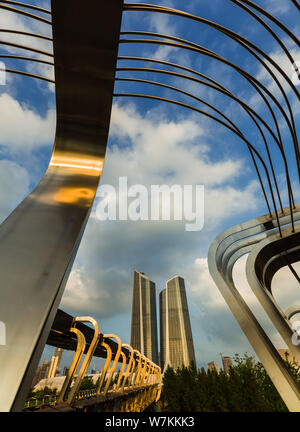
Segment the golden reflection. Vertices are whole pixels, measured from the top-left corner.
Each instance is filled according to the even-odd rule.
[[[50,161],[49,166],[71,168],[81,170],[87,170],[91,171],[102,172],[103,168],[103,160],[99,160],[98,158],[90,159],[86,159],[75,157],[71,157],[70,155],[66,156],[57,155],[53,155]]]
[[[65,188],[61,188],[58,192],[54,197],[55,202],[72,203],[76,203],[80,202],[85,203],[83,202],[89,203],[93,198],[96,190],[87,188],[81,188],[67,187]]]

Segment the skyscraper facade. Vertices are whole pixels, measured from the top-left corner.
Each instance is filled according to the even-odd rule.
[[[226,356],[224,357],[222,356],[223,369],[226,374],[228,375],[230,370],[230,368],[232,365],[232,361],[231,357]]]
[[[208,370],[210,371],[214,371],[218,373],[219,373],[219,368],[216,362],[214,361],[212,361],[208,363]]]
[[[183,366],[181,365],[189,366],[192,360],[195,364],[195,355],[187,301],[184,280],[181,276],[175,276],[167,282],[166,289],[161,292],[159,297],[160,311],[160,351],[161,367],[163,371],[169,365],[175,368]]]
[[[145,274],[134,270],[133,298],[132,305],[131,338],[131,346],[139,351],[158,365],[158,346],[157,325],[156,302],[155,283],[151,281]]]
[[[54,355],[52,356],[50,364],[47,378],[52,378],[58,375],[60,371],[60,364],[63,351],[63,349],[61,348],[56,348]]]

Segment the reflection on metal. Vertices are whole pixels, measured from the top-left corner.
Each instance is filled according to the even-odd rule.
[[[85,349],[86,343],[84,335],[83,335],[77,328],[73,327],[69,331],[76,334],[78,340],[77,347],[76,351],[64,382],[58,398],[56,403],[63,403],[70,387],[81,360],[83,354]]]
[[[128,386],[130,386],[131,382],[129,378],[129,374],[132,367],[132,373],[134,369],[134,363],[135,365],[134,358],[134,352],[133,348],[129,345],[127,344],[123,344],[124,349],[125,348],[128,348],[130,352],[130,358],[126,371],[122,385],[121,389],[122,389],[123,392],[127,381],[128,379]],[[131,374],[130,377],[131,379]]]
[[[136,364],[136,368],[134,373],[133,386],[137,386],[138,385],[138,381],[141,369],[142,359],[142,355],[138,350],[134,350],[138,358],[138,360]]]
[[[300,347],[293,345],[292,340],[293,331],[291,325],[284,314],[274,300],[270,291],[270,283],[275,272],[280,268],[286,265],[286,259],[290,254],[286,245],[293,243],[295,236],[298,240],[300,229],[300,205],[296,205],[294,216],[296,221],[295,226],[296,233],[292,232],[289,222],[288,209],[284,209],[286,216],[281,216],[281,224],[289,224],[282,229],[283,238],[280,236],[273,219],[271,224],[268,216],[261,217],[228,229],[216,238],[211,246],[208,260],[210,272],[215,282],[225,299],[228,305],[275,385],[290,411],[300,411],[300,390],[293,376],[252,312],[245,302],[233,280],[232,274],[233,266],[238,259],[245,254],[249,254],[247,262],[247,278],[251,288],[276,328],[283,338],[296,360],[300,361]],[[273,263],[279,251],[280,260],[274,268],[269,268]],[[265,278],[268,271],[268,284]]]
[[[100,329],[97,321],[90,317],[76,317],[74,321],[74,326],[78,322],[87,322],[91,323],[94,327],[94,336],[89,348],[77,377],[73,385],[67,398],[67,403],[71,404],[74,400],[75,396],[79,389],[83,379],[84,378],[92,358],[100,337]]]
[[[295,316],[296,315],[300,313],[300,303],[298,303],[288,308],[285,312],[285,314],[288,320],[289,320]]]
[[[117,366],[119,359],[122,347],[122,343],[120,338],[116,335],[112,334],[104,334],[103,337],[106,338],[114,338],[117,340],[118,346],[117,353],[116,351],[115,356],[112,367],[111,367],[110,371],[104,390],[104,395],[106,395],[108,391],[111,381],[112,378]]]
[[[4,411],[21,409],[53,320],[91,208],[103,167],[109,124],[116,67],[118,44],[133,44],[156,45],[183,50],[227,67],[247,84],[263,104],[267,112],[260,115],[242,97],[238,97],[217,81],[201,72],[185,66],[150,58],[127,56],[118,57],[120,61],[144,62],[146,67],[118,67],[118,73],[137,72],[159,74],[179,81],[188,80],[226,97],[238,104],[260,137],[250,142],[249,129],[245,135],[234,120],[225,114],[222,106],[213,105],[181,87],[131,76],[117,78],[118,83],[144,84],[174,92],[179,97],[189,97],[213,111],[214,115],[182,101],[154,95],[116,92],[115,97],[137,97],[166,102],[191,110],[214,121],[230,131],[248,147],[269,214],[227,230],[217,238],[210,248],[209,257],[210,272],[233,313],[291,412],[300,410],[299,390],[290,372],[235,286],[232,276],[233,265],[243,254],[250,253],[247,263],[247,278],[254,293],[296,359],[300,360],[300,347],[293,345],[291,337],[293,331],[289,319],[300,311],[297,304],[284,313],[278,306],[272,296],[271,285],[274,273],[286,265],[299,282],[299,278],[291,265],[300,259],[300,206],[295,205],[291,177],[295,170],[300,178],[300,152],[290,92],[298,104],[300,100],[299,90],[284,68],[260,47],[241,35],[217,23],[189,13],[164,6],[136,3],[123,5],[123,0],[104,2],[89,0],[88,7],[84,8],[79,0],[51,0],[52,11],[20,2],[0,0],[0,9],[16,13],[48,26],[53,24],[53,53],[14,42],[0,41],[1,45],[45,56],[46,60],[18,55],[0,54],[0,58],[39,62],[52,66],[52,56],[54,61],[57,108],[57,122],[55,146],[46,174],[38,186],[17,208],[0,227],[0,282],[1,292],[0,317],[7,325],[7,345],[0,350],[0,380],[6,391],[0,393],[0,410]],[[122,11],[159,13],[186,19],[208,27],[234,42],[262,68],[274,85],[274,90],[239,65],[198,43],[174,36],[144,31],[128,31],[120,33]],[[118,349],[113,353],[109,344],[99,339],[100,332],[95,322],[95,335],[68,402],[74,403],[74,398],[79,397],[78,389],[94,350],[101,345],[106,349],[107,356],[96,393],[99,397],[107,394],[118,361],[122,357],[122,366],[116,388],[122,390],[150,385],[160,385],[161,371],[140,353],[118,340]],[[291,41],[299,47],[300,41],[288,28],[270,13],[250,0],[230,0],[270,34],[300,78],[300,73],[290,47]],[[78,338],[77,349],[59,401],[64,400],[80,360],[84,346],[84,337],[78,329],[71,328]],[[25,71],[6,68],[7,72],[52,83],[52,79]],[[288,207],[283,209],[283,195],[279,187],[279,179],[283,178]],[[48,36],[17,31],[14,33],[51,41]],[[183,70],[190,75],[160,69],[160,65]],[[100,393],[113,355],[114,361],[105,385],[104,393]],[[151,389],[140,396],[144,406],[144,398],[151,393]],[[157,69],[149,68],[147,62],[159,65]],[[287,43],[278,29],[291,39]],[[38,13],[51,15],[52,22]],[[119,39],[120,34],[137,38]],[[0,32],[13,33],[10,29],[3,28]],[[299,10],[298,1],[292,0],[293,5]],[[133,406],[140,409],[136,400]],[[125,372],[125,356],[128,365]],[[293,153],[294,159],[286,157]]]
[[[160,368],[147,358],[140,355],[140,353],[127,344],[122,345],[119,337],[112,334],[100,334],[100,329],[98,324],[92,317],[74,317],[72,326],[68,332],[76,333],[77,339],[77,347],[70,367],[58,397],[52,397],[50,402],[48,398],[43,398],[33,404],[31,399],[27,400],[24,408],[32,408],[33,405],[40,409],[44,404],[49,404],[57,410],[75,409],[82,406],[78,401],[85,403],[85,399],[89,399],[93,398],[92,404],[102,410],[107,410],[106,401],[114,401],[114,407],[121,407],[123,411],[133,410],[137,411],[141,411],[151,404],[158,400],[161,390],[161,372]],[[93,354],[99,345],[105,347],[107,355],[106,360],[97,384],[97,388],[82,390],[80,386],[90,364]],[[87,345],[85,335],[77,328],[73,326],[77,323],[82,323],[87,322],[94,324],[94,334],[78,375],[73,383],[75,374]],[[134,355],[139,358],[138,366],[139,376],[136,375],[136,381],[135,385],[131,385],[131,375],[135,367]],[[117,382],[114,386],[111,381],[119,361],[123,362],[122,363]],[[114,354],[114,361],[107,380],[106,378],[111,359]],[[110,338],[117,339],[117,344],[113,343]],[[103,392],[101,391],[105,383],[105,388]],[[105,340],[111,344],[114,348],[111,347]],[[126,364],[128,364],[127,370],[125,371]],[[84,330],[81,324],[81,330]]]
[[[122,357],[123,361],[122,362],[122,366],[119,373],[118,380],[116,386],[116,391],[118,391],[119,390],[122,379],[125,376],[123,376],[126,363],[126,358],[125,354],[121,351],[120,353]]]
[[[105,381],[106,375],[111,361],[112,355],[112,351],[109,345],[107,344],[103,341],[102,344],[106,349],[107,351],[107,357],[103,368],[101,374],[99,382],[97,389],[97,394],[98,396],[101,392],[102,387]]]
[[[300,179],[300,154],[293,107],[288,94],[291,90],[298,104],[300,100],[299,90],[282,65],[272,58],[260,47],[241,35],[219,24],[196,15],[163,6],[137,3],[124,4],[124,11],[137,12],[141,11],[171,15],[187,19],[206,26],[230,39],[251,55],[272,81],[277,91],[272,91],[246,70],[220,55],[192,41],[168,35],[142,31],[127,31],[120,34],[132,38],[121,39],[119,43],[165,46],[192,52],[218,62],[231,69],[247,82],[263,102],[268,115],[260,115],[239,97],[233,94],[220,83],[198,71],[185,66],[151,58],[128,56],[119,56],[119,60],[133,62],[144,62],[146,67],[139,68],[135,64],[117,69],[119,73],[137,72],[156,74],[162,74],[166,77],[189,80],[222,94],[238,103],[257,129],[264,145],[264,149],[260,148],[256,140],[252,143],[241,131],[233,119],[223,115],[221,107],[213,105],[180,87],[161,82],[138,78],[134,76],[118,77],[117,81],[155,86],[174,92],[179,96],[190,97],[214,111],[213,115],[185,102],[151,94],[141,94],[137,92],[115,92],[117,97],[137,97],[167,102],[192,110],[213,120],[230,130],[248,146],[267,206],[269,214],[227,230],[217,238],[210,248],[209,257],[209,268],[212,276],[236,318],[266,369],[290,411],[300,411],[300,395],[298,386],[282,359],[238,291],[232,277],[233,266],[238,259],[245,254],[249,254],[246,270],[249,283],[258,300],[295,358],[300,362],[300,347],[292,344],[293,330],[289,319],[299,312],[299,306],[295,305],[284,313],[276,303],[272,295],[271,284],[274,274],[286,265],[299,283],[300,279],[291,264],[300,260],[300,205],[295,205],[291,175],[296,169]],[[300,41],[289,29],[271,14],[252,1],[244,0],[230,0],[246,13],[268,32],[282,51],[300,79],[300,71],[296,64],[291,45],[278,35],[276,26],[270,27],[264,18],[270,20],[300,47]],[[284,176],[288,202],[288,208],[283,208],[282,193],[279,188],[278,176]],[[274,168],[275,153],[279,150],[281,159]],[[185,70],[189,75],[171,71],[170,67]],[[290,138],[283,141],[282,137],[286,132],[286,125]],[[293,148],[294,160],[287,157]],[[150,68],[148,62],[158,65],[156,69]],[[163,70],[160,65],[167,65],[169,70]],[[140,368],[138,368],[136,383],[140,376]],[[297,0],[292,0],[295,6],[299,9]],[[271,212],[270,201],[273,207]]]
[[[1,293],[0,316],[7,326],[7,345],[0,350],[0,379],[2,390],[0,394],[0,411],[17,411],[22,409],[64,290],[65,285],[87,221],[102,171],[109,128],[117,53],[123,4],[123,0],[113,0],[104,3],[97,0],[89,0],[89,7],[83,8],[80,0],[52,0],[53,44],[56,93],[57,118],[55,142],[51,163],[39,184],[0,226],[0,289]],[[11,11],[39,21],[42,26],[52,24],[49,20],[19,9],[1,1],[0,10]],[[43,52],[32,47],[26,47],[37,54]]]

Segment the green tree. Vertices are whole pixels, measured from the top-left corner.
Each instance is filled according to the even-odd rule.
[[[170,367],[168,367],[163,377],[162,402],[163,409],[167,411],[180,412],[196,411],[205,412],[264,412],[287,411],[287,408],[261,363],[255,361],[255,358],[250,356],[247,353],[243,356],[235,355],[234,360],[234,365],[230,368],[229,375],[222,371],[218,373],[214,371],[197,370],[196,366],[192,364],[188,367],[183,366],[175,371]],[[286,357],[286,363],[297,381],[300,383],[300,366],[294,361],[289,361]]]

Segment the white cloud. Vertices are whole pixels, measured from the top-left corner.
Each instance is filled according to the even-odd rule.
[[[263,5],[265,9],[266,10],[270,13],[274,14],[283,15],[287,13],[290,9],[291,4],[286,0],[265,0]]]
[[[0,222],[2,222],[29,192],[29,173],[22,167],[16,163],[8,160],[0,160]]]
[[[215,230],[228,218],[254,209],[259,203],[256,182],[249,181],[245,187],[237,187],[233,182],[246,171],[242,160],[228,158],[223,161],[212,161],[210,157],[210,148],[206,141],[206,130],[196,122],[192,116],[188,116],[176,122],[167,120],[163,115],[157,117],[156,113],[150,112],[145,116],[141,116],[132,105],[122,106],[115,104],[113,108],[110,133],[111,139],[117,139],[123,146],[112,146],[107,152],[103,176],[101,183],[118,186],[119,176],[128,176],[128,184],[142,184],[148,187],[152,184],[205,184],[205,229],[192,236],[184,230],[184,222],[126,222],[110,221],[101,223],[92,214],[80,247],[77,260],[62,305],[74,308],[77,303],[79,307],[95,309],[104,316],[117,314],[130,309],[131,299],[132,272],[134,268],[142,269],[150,266],[157,274],[157,278],[168,278],[164,271],[184,266],[198,257],[200,252],[207,253],[207,247],[216,234]],[[191,276],[192,270],[186,274],[188,280]]]
[[[268,54],[277,64],[294,84],[295,86],[299,88],[300,82],[295,81],[295,69],[286,55],[281,49],[277,49]],[[261,64],[255,77],[258,80],[267,87],[267,88],[279,101],[283,101],[283,96],[277,84],[267,70],[262,65]],[[292,88],[285,79],[279,72],[270,62],[266,61],[269,67],[279,81],[287,95],[293,92]],[[300,60],[300,49],[289,47],[287,40],[283,40],[286,44],[292,57],[299,68]],[[257,107],[262,104],[263,100],[259,95],[255,94],[250,100],[250,105]],[[294,114],[298,114],[300,111],[298,99],[296,102],[292,102]]]
[[[51,109],[48,111],[45,117],[40,116],[29,107],[21,103],[8,94],[4,93],[0,95],[0,113],[1,111],[0,122],[1,135],[0,138],[0,145],[6,147],[10,152],[21,151],[31,151],[35,149],[46,145],[53,144],[53,140],[55,129],[55,111]]]
[[[51,26],[34,20],[30,20],[17,14],[8,11],[2,10],[0,16],[0,28],[27,32],[50,37],[52,36],[51,32],[52,30]],[[37,49],[49,53],[53,52],[52,42],[44,39],[20,34],[16,34],[7,32],[2,32],[2,40]],[[45,64],[34,62],[25,62],[18,60],[14,67],[15,69],[22,70],[35,74],[43,76],[47,78],[54,79],[54,67]],[[23,56],[36,58],[41,60],[52,61],[52,57],[3,44],[1,48],[5,50],[9,53]],[[49,84],[48,89],[53,92],[54,89],[53,84]]]

